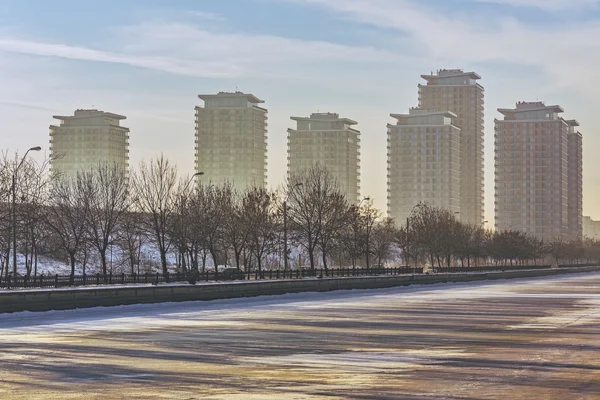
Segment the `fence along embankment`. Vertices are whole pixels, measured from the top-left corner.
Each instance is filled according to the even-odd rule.
[[[575,273],[600,272],[600,266],[582,267],[476,273],[451,273],[381,276],[371,276],[336,278],[313,278],[293,280],[253,281],[191,285],[173,285],[106,287],[50,290],[29,290],[0,292],[0,313],[6,313],[24,311],[40,311],[59,310],[105,306],[191,301],[202,301],[306,292],[323,292],[336,290],[375,289],[417,284],[427,284],[538,277]]]

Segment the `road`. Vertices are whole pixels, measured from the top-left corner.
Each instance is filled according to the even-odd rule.
[[[504,399],[600,399],[600,273],[534,279],[406,287],[381,290],[314,293],[219,301],[130,306],[41,313],[20,313],[0,316],[0,399],[263,399]]]

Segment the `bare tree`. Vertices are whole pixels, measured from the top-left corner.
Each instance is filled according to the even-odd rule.
[[[383,267],[385,263],[392,256],[392,247],[394,242],[394,238],[397,236],[397,231],[394,225],[394,221],[388,218],[382,221],[377,221],[373,228],[370,240],[369,245],[372,250],[373,254],[376,258],[376,263],[379,268]]]
[[[236,267],[240,271],[243,260],[243,254],[250,238],[250,227],[245,223],[244,214],[243,203],[238,194],[232,191],[231,196],[227,197],[222,205],[225,211],[223,224],[224,230],[224,236],[225,242],[233,254]]]
[[[57,180],[52,184],[49,199],[49,204],[45,221],[52,234],[51,241],[67,256],[71,269],[71,275],[73,278],[78,253],[86,240],[86,212],[85,208],[86,204],[83,194],[79,191],[76,179],[63,178]]]
[[[148,215],[147,228],[160,254],[161,265],[163,274],[167,274],[167,254],[172,244],[172,239],[169,233],[170,225],[176,212],[177,200],[177,168],[162,155],[148,163],[144,162],[140,163],[139,169],[133,176],[134,203],[138,211]]]
[[[208,212],[208,193],[212,190],[211,186],[207,186],[199,184],[192,193],[190,193],[185,201],[184,213],[184,217],[188,224],[185,231],[187,244],[187,250],[190,261],[191,270],[197,273],[199,272],[199,258],[202,253],[202,272],[204,272],[206,264],[206,233],[210,228],[207,223],[209,217]]]
[[[434,266],[436,260],[439,267],[441,266],[442,260],[446,260],[452,254],[453,244],[451,236],[456,222],[454,215],[447,210],[434,207],[426,203],[423,203],[415,208],[409,219],[410,227],[409,239],[413,249],[419,248],[425,251],[428,255],[431,265]]]
[[[99,256],[103,275],[107,275],[107,251],[117,238],[119,228],[130,205],[130,199],[128,191],[128,179],[125,171],[116,165],[100,164],[95,168],[79,174],[77,179],[78,191],[82,193],[85,204],[85,220],[90,242],[95,246]]]
[[[147,215],[137,212],[129,211],[123,215],[122,219],[119,225],[117,242],[128,262],[131,275],[132,274],[139,273],[142,249],[146,241],[146,234],[144,228],[144,218],[148,217]]]
[[[10,207],[11,195],[12,176],[11,161],[6,152],[3,152],[0,158],[0,263],[1,267],[0,272],[0,276],[8,276],[11,245],[11,237],[10,233],[12,229],[11,222],[11,211]]]
[[[515,263],[523,263],[524,261],[537,259],[543,256],[542,242],[531,236],[519,231],[506,231],[502,232],[496,232],[490,239],[487,245],[489,254],[497,261],[508,262],[512,265]]]
[[[465,260],[467,267],[471,267],[473,262],[478,263],[478,260],[486,256],[485,247],[486,243],[489,239],[490,233],[481,227],[475,225],[463,224],[459,224],[454,231],[455,253],[456,258],[461,261],[461,266],[465,266]]]
[[[318,245],[321,251],[323,266],[326,270],[328,267],[328,257],[333,249],[336,242],[343,233],[345,227],[351,223],[351,211],[344,195],[338,190],[325,197],[323,203],[323,208],[319,216],[319,223],[321,226],[320,235],[318,239]]]
[[[349,222],[342,233],[339,239],[339,251],[345,253],[350,261],[353,268],[356,268],[356,260],[364,255],[366,250],[366,246],[362,229],[360,209],[356,204],[349,207]]]
[[[277,204],[275,196],[263,188],[256,187],[247,190],[242,199],[242,208],[244,223],[248,232],[249,242],[249,247],[255,257],[259,272],[262,271],[263,263],[265,256],[274,250],[277,244],[277,237],[278,229],[280,225],[277,216]]]
[[[347,206],[345,199],[335,179],[327,169],[319,164],[312,167],[291,173],[286,183],[285,192],[288,204],[290,226],[295,233],[298,241],[307,251],[309,258],[311,270],[316,268],[316,250],[319,245],[323,254],[324,265],[326,268],[326,259],[332,240],[332,234],[340,227],[340,221],[336,214],[343,211],[345,214]]]
[[[359,216],[360,226],[360,236],[364,242],[364,253],[366,264],[366,269],[370,268],[370,257],[374,252],[372,237],[376,226],[381,216],[381,212],[377,209],[373,207],[371,199],[369,200],[361,207]]]
[[[227,205],[230,201],[233,191],[231,183],[225,183],[221,185],[211,185],[206,188],[205,199],[205,215],[202,217],[205,224],[205,245],[213,260],[215,271],[217,271],[221,261],[226,264],[226,244],[224,232],[225,232],[225,224],[226,214],[228,210]]]
[[[185,218],[188,222],[186,229],[185,228],[188,251],[193,269],[198,270],[199,256],[202,255],[202,271],[205,269],[207,254],[211,256],[216,271],[218,271],[218,265],[222,262],[226,262],[227,248],[228,241],[227,234],[229,227],[228,223],[229,213],[232,209],[235,193],[230,182],[220,185],[198,185],[185,201]]]

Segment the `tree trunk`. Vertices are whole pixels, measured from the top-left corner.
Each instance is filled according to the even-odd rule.
[[[314,250],[314,248],[310,248],[308,249],[310,265],[311,271],[314,271],[315,269]]]
[[[203,250],[202,253],[202,272],[204,273],[206,268],[206,264],[207,254],[206,250]]]
[[[262,262],[261,257],[256,256],[258,257],[256,257],[257,263],[259,274],[262,272]]]
[[[75,265],[76,261],[75,252],[70,252],[69,254],[71,271],[70,278],[70,285],[73,285],[74,281],[75,269]]]
[[[99,248],[99,253],[101,260],[101,264],[104,277],[105,276],[107,275],[107,271],[106,254],[106,248]]]
[[[240,252],[234,249],[235,260],[237,269],[239,271],[241,270],[240,259]]]
[[[215,250],[213,249],[211,249],[210,252],[213,259],[214,266],[215,270],[215,273],[218,273],[218,257]]]
[[[34,253],[34,277],[37,276],[38,259],[38,255],[37,246]]]
[[[166,275],[168,273],[167,266],[166,252],[161,245],[160,252],[161,261],[162,271],[163,275]]]
[[[187,271],[186,258],[186,253],[187,255],[186,249],[185,251],[186,246],[182,246],[180,250],[181,264],[181,268],[183,273],[185,273]]]
[[[130,267],[130,271],[132,275],[135,274],[135,250],[134,245],[132,246],[130,240],[128,245],[129,249],[128,254],[129,252],[129,258],[128,256]]]

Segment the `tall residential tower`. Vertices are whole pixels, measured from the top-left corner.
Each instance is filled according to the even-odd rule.
[[[460,128],[461,136],[460,167],[461,172],[460,199],[460,221],[481,226],[484,219],[484,150],[483,146],[484,134],[484,88],[476,82],[482,78],[474,72],[464,72],[459,69],[440,70],[435,74],[420,76],[427,81],[426,85],[419,84],[419,108],[442,111],[450,111],[457,115],[455,125]]]
[[[388,216],[394,219],[397,224],[402,224],[412,211],[415,206],[421,202],[426,202],[434,206],[444,208],[458,215],[461,211],[460,182],[461,172],[460,168],[461,154],[461,130],[452,122],[456,117],[455,113],[428,110],[415,108],[409,110],[409,114],[390,114],[397,120],[396,124],[388,124]]]
[[[519,230],[546,240],[562,239],[567,240],[579,240],[582,236],[582,136],[574,129],[579,124],[573,120],[565,120],[558,115],[564,111],[559,105],[547,106],[542,102],[519,102],[514,109],[498,109],[504,116],[504,120],[495,120],[495,178],[496,230]]]
[[[205,173],[201,180],[218,184],[226,182],[232,183],[236,189],[242,191],[249,187],[257,186],[262,187],[266,186],[267,172],[267,110],[259,106],[263,101],[253,95],[240,92],[221,92],[217,94],[198,95],[200,99],[204,100],[204,107],[196,106],[195,163],[196,171]]]
[[[60,125],[50,125],[50,141],[51,171],[66,176],[74,177],[79,172],[91,169],[101,164],[113,164],[126,170],[128,169],[129,151],[129,129],[120,125],[120,121],[125,119],[125,116],[92,109],[77,109],[72,116],[54,116],[53,118],[61,121]]]
[[[297,124],[297,129],[288,129],[288,173],[319,164],[327,168],[338,181],[348,200],[352,202],[358,201],[360,196],[360,132],[352,127],[358,123],[348,118],[340,118],[338,114],[332,113],[312,113],[309,118],[303,117],[291,117]]]

